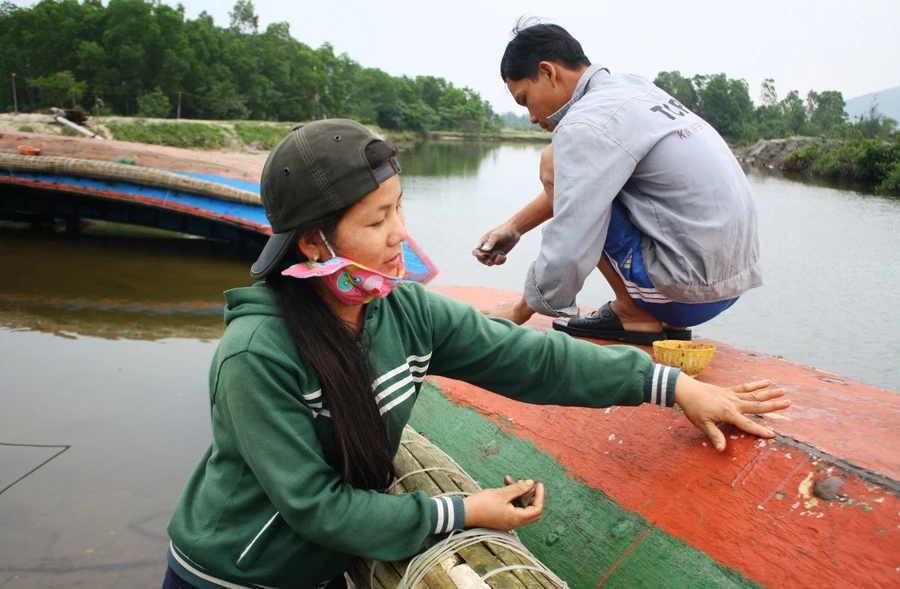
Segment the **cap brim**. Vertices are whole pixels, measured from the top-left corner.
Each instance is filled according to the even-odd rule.
[[[257,260],[251,267],[250,273],[253,278],[257,280],[262,280],[272,271],[277,268],[281,261],[292,248],[296,242],[296,230],[271,235],[263,249]]]

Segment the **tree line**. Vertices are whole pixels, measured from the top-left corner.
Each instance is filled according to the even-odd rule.
[[[773,79],[766,79],[761,86],[758,106],[751,100],[748,86],[744,80],[729,79],[723,74],[687,78],[676,72],[661,72],[653,82],[664,89],[685,106],[705,119],[725,137],[735,143],[749,143],[761,139],[773,139],[795,136],[820,137],[824,141],[789,153],[781,168],[788,172],[840,181],[854,181],[871,187],[877,192],[900,195],[900,136],[897,132],[897,121],[881,114],[874,102],[865,113],[852,122],[848,119],[842,94],[838,91],[810,91],[804,100],[796,89],[779,99]]]
[[[42,111],[51,106],[79,108],[102,114],[211,119],[302,121],[344,116],[388,130],[400,130],[426,134],[435,130],[474,132],[503,128],[533,128],[527,117],[508,113],[501,116],[471,88],[457,86],[436,76],[396,77],[376,68],[365,68],[345,53],[337,56],[328,42],[315,49],[291,37],[288,22],[273,23],[260,33],[253,0],[237,0],[230,11],[228,26],[217,26],[206,11],[193,20],[185,19],[184,6],[171,7],[158,0],[109,0],[106,6],[99,0],[43,0],[30,8],[20,8],[8,2],[0,2],[0,72],[12,83],[0,85],[0,104],[5,110]],[[809,92],[804,99],[795,89],[780,99],[770,78],[763,83],[756,103],[746,82],[723,74],[686,76],[676,71],[659,73],[653,81],[716,128],[728,141],[742,143],[798,135],[843,139],[888,138],[896,131],[897,122],[879,114],[875,104],[857,121],[848,121],[843,95],[837,91]]]
[[[734,142],[751,142],[760,139],[771,139],[798,136],[824,137],[834,139],[890,139],[897,129],[897,122],[879,113],[875,102],[858,120],[850,121],[845,110],[845,101],[840,91],[810,91],[804,99],[797,90],[792,90],[780,100],[773,79],[767,79],[762,83],[757,106],[751,98],[749,86],[744,80],[728,78],[725,74],[684,76],[679,72],[660,72],[654,80],[655,84],[665,90],[685,106],[706,120],[725,137]]]
[[[228,27],[217,26],[205,10],[195,19],[186,19],[183,5],[173,8],[157,0],[110,0],[105,7],[99,0],[43,0],[30,8],[20,8],[8,2],[0,3],[0,70],[9,84],[0,84],[0,104],[8,111],[45,111],[49,106],[79,108],[102,114],[209,119],[238,119],[284,121],[302,121],[343,116],[386,129],[426,133],[432,130],[476,131],[498,127],[499,121],[490,104],[471,88],[457,86],[436,76],[394,77],[379,69],[364,67],[345,53],[337,56],[329,43],[315,49],[291,37],[288,22],[272,23],[261,33],[252,0],[237,0],[230,12]]]
[[[877,103],[873,102],[864,114],[851,121],[845,111],[845,101],[841,92],[830,90],[821,92],[810,91],[804,99],[796,89],[779,99],[773,79],[765,79],[755,102],[751,97],[750,88],[744,80],[728,78],[725,74],[684,76],[678,71],[664,71],[655,76],[654,83],[677,99],[680,103],[709,122],[725,137],[733,143],[750,143],[760,139],[772,139],[796,136],[819,137],[830,139],[873,139],[896,140],[897,122],[879,112]],[[528,115],[507,112],[500,115],[502,125],[506,128],[522,130],[535,127],[530,123]]]

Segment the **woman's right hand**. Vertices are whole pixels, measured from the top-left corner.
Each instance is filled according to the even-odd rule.
[[[483,490],[468,496],[464,498],[465,514],[465,526],[469,528],[474,527],[481,527],[505,531],[509,531],[534,522],[540,519],[544,506],[544,487],[542,483],[529,480],[520,480],[504,487]],[[518,507],[513,504],[514,500],[529,492],[535,487],[534,499],[528,507]]]
[[[698,381],[681,371],[677,376],[674,401],[682,408],[684,414],[691,423],[706,434],[719,452],[724,451],[726,446],[726,437],[718,427],[718,423],[729,423],[750,434],[765,438],[774,438],[776,434],[769,428],[748,418],[745,414],[754,414],[759,415],[782,410],[790,407],[790,400],[782,398],[786,393],[783,388],[768,389],[769,381],[757,381],[729,388],[724,388]]]

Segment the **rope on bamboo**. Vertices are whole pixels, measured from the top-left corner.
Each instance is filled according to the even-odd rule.
[[[530,564],[519,563],[511,564],[498,562],[506,565],[488,571],[475,581],[473,572],[473,580],[466,588],[483,587],[486,579],[504,572],[529,571],[543,575],[546,582],[540,585],[563,589],[567,589],[567,584],[534,557],[521,542],[514,531],[504,532],[483,528],[456,531],[413,558],[400,577],[395,589],[415,589],[421,584],[426,587],[425,579],[433,569],[450,559],[461,550],[483,543],[487,546],[507,550]],[[388,492],[395,494],[404,492],[399,483],[414,475],[440,471],[447,472],[457,477],[462,477],[464,485],[453,482],[458,486],[469,487],[477,491],[481,488],[454,460],[407,426],[400,444],[405,449],[413,445],[439,452],[440,459],[449,462],[453,467],[438,466],[415,469],[403,473],[392,485]],[[373,560],[369,574],[369,588],[381,586],[376,583],[376,568],[380,563]],[[469,495],[473,492],[461,490],[441,493],[431,496],[460,495]]]
[[[438,564],[449,555],[457,552],[462,548],[487,541],[498,544],[535,563],[534,566],[520,564],[510,565],[492,570],[481,576],[479,581],[483,583],[489,577],[505,571],[526,570],[542,573],[558,588],[567,589],[567,584],[558,577],[531,554],[519,540],[514,531],[505,533],[483,528],[475,528],[452,533],[448,537],[419,555],[413,558],[396,589],[412,589],[418,586],[430,569]]]
[[[245,204],[261,205],[259,194],[230,186],[157,169],[112,162],[61,157],[43,156],[39,157],[0,153],[0,169],[12,173],[36,173],[69,175],[99,180],[115,180],[146,186],[195,194]]]

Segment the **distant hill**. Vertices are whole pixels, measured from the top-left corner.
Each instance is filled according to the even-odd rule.
[[[887,89],[846,100],[845,110],[848,114],[851,122],[861,115],[868,111],[874,100],[877,104],[877,108],[878,112],[899,122],[900,122],[900,86]]]

